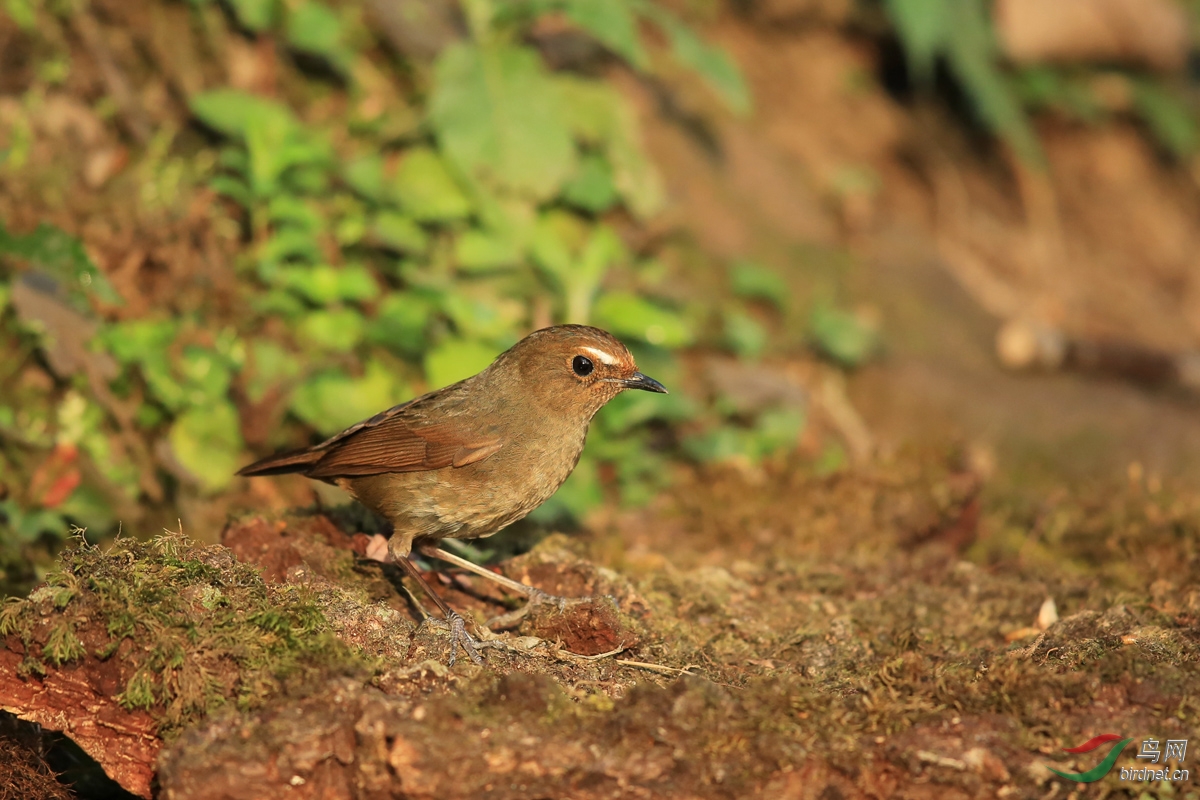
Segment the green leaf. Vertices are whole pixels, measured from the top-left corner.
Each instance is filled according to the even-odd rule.
[[[622,97],[612,86],[605,83],[568,74],[553,76],[564,119],[572,133],[588,145],[601,146],[607,143],[617,134],[621,124]]]
[[[610,166],[613,184],[630,211],[640,219],[646,219],[659,211],[664,203],[665,196],[659,175],[641,147],[636,117],[626,101],[612,86],[567,75],[559,75],[555,77],[562,109],[570,129],[580,140],[600,150]]]
[[[137,363],[152,357],[161,357],[166,348],[174,341],[179,329],[179,323],[174,320],[140,319],[111,323],[101,329],[96,338],[97,343],[121,363],[126,364]]]
[[[564,302],[564,317],[569,322],[586,323],[591,315],[592,301],[600,285],[612,265],[628,260],[628,255],[622,242],[612,229],[605,225],[590,227],[576,215],[559,210],[544,213],[539,219],[531,244],[531,249],[535,262],[559,290]]]
[[[344,42],[344,33],[341,19],[332,9],[314,0],[303,0],[298,4],[293,4],[286,17],[285,36],[290,45],[303,52],[322,57],[333,67],[344,74],[349,70],[353,55]]]
[[[187,406],[189,400],[185,385],[180,381],[165,352],[147,356],[140,364],[141,372],[153,398],[170,411],[179,411]],[[157,423],[155,419],[156,415],[152,410],[145,419],[144,427],[151,427]]]
[[[617,193],[613,178],[612,169],[607,160],[595,154],[589,154],[582,158],[577,172],[563,189],[563,200],[577,207],[598,215],[609,209],[617,199]]]
[[[277,13],[278,0],[228,0],[228,3],[239,23],[248,30],[260,34],[270,28],[274,21]]]
[[[1087,123],[1097,125],[1103,123],[1107,113],[1099,102],[1089,81],[1092,76],[1088,73],[1078,74],[1067,74],[1060,67],[1046,66],[1032,66],[1021,69],[1015,76],[1015,88],[1022,103],[1034,110],[1052,109]]]
[[[35,28],[37,19],[36,10],[41,4],[40,0],[7,0],[4,4],[4,10],[21,31],[30,32]]]
[[[520,248],[508,237],[471,228],[463,232],[456,238],[454,246],[454,256],[456,265],[459,269],[470,272],[490,271],[515,267],[519,262],[522,255]]]
[[[230,483],[239,464],[243,447],[237,411],[227,400],[189,409],[179,416],[171,426],[168,437],[174,457],[197,481],[205,492],[212,493],[223,489]]]
[[[338,353],[349,352],[363,339],[365,324],[362,314],[355,310],[345,308],[314,311],[306,315],[300,322],[298,332],[302,340],[328,351]]]
[[[378,306],[375,317],[369,324],[366,333],[368,341],[385,346],[409,356],[415,356],[424,352],[427,342],[425,332],[431,316],[431,308],[427,300],[412,293],[397,293],[387,295]]]
[[[613,169],[614,184],[628,209],[640,220],[646,220],[659,212],[665,204],[666,194],[658,171],[636,139],[633,130],[634,124],[631,119],[627,124],[629,129],[614,137],[608,144],[607,154]]]
[[[764,457],[792,449],[796,444],[806,424],[807,416],[802,409],[792,408],[778,408],[765,411],[759,416],[754,427],[754,456]]]
[[[344,301],[354,302],[373,299],[378,293],[378,286],[371,272],[363,265],[345,265],[338,267],[327,265],[313,266],[295,266],[283,267],[279,273],[278,283],[300,294],[313,303],[323,305]]]
[[[917,79],[930,84],[937,57],[944,56],[950,69],[961,84],[977,115],[985,126],[1008,143],[1019,157],[1029,163],[1040,166],[1044,163],[1042,150],[1025,111],[1001,66],[1001,57],[993,36],[987,0],[886,0],[886,6],[904,46],[911,70]]]
[[[289,170],[294,170],[293,180],[301,184],[309,182],[308,190],[319,189],[322,182],[319,177],[309,174],[307,178],[301,168],[319,161],[325,156],[319,145],[309,141],[293,126],[282,118],[274,115],[260,115],[249,118],[245,134],[246,145],[249,157],[248,183],[252,193],[259,197],[270,197],[280,190],[280,185]]]
[[[381,203],[386,201],[387,197],[386,184],[384,178],[384,160],[378,153],[372,153],[354,158],[344,166],[342,176],[348,186],[354,191],[366,199]]]
[[[686,438],[683,443],[684,450],[693,458],[705,462],[740,461],[756,464],[764,459],[792,449],[795,445],[806,424],[807,417],[803,410],[792,408],[782,408],[767,411],[760,415],[751,427],[747,428],[727,424]]]
[[[228,170],[240,176],[244,176],[249,171],[249,156],[244,150],[233,147],[224,147],[218,152],[217,159],[217,165],[223,169]]]
[[[733,264],[730,273],[731,284],[735,295],[743,299],[764,301],[782,309],[787,306],[789,294],[787,284],[779,274],[759,264],[743,260]]]
[[[138,410],[133,412],[133,421],[137,423],[138,427],[148,431],[152,428],[156,428],[168,420],[166,412],[152,402],[139,405]],[[176,402],[170,408],[178,411],[182,406],[182,392],[176,392]]]
[[[311,263],[319,262],[323,256],[320,245],[313,233],[294,227],[282,227],[261,244],[257,254],[259,259],[258,272],[260,277],[267,282],[273,281],[279,264],[288,261],[297,261]]]
[[[374,240],[385,247],[404,254],[421,254],[428,248],[429,237],[421,227],[410,217],[394,212],[385,211],[377,215],[371,227],[371,233]]]
[[[693,335],[689,326],[679,314],[638,295],[626,293],[610,293],[602,296],[595,305],[594,314],[597,323],[619,337],[626,336],[655,345],[670,348],[686,346],[693,341]]]
[[[346,250],[364,241],[368,232],[368,222],[366,208],[357,199],[346,195],[339,195],[337,199],[340,203],[336,211],[337,216],[333,224],[333,235],[340,248]]]
[[[723,426],[687,436],[682,442],[683,449],[686,454],[697,461],[707,463],[728,461],[744,455],[747,449],[745,431],[728,425]]]
[[[243,179],[227,175],[216,175],[210,180],[209,185],[214,191],[235,201],[244,208],[250,208],[253,203],[253,196],[247,183]]]
[[[193,115],[202,123],[227,137],[244,140],[251,125],[275,125],[290,131],[298,128],[299,124],[291,110],[282,104],[270,99],[239,90],[224,88],[199,93],[192,96],[188,103]]]
[[[672,49],[672,55],[682,65],[695,71],[736,115],[743,116],[749,114],[751,107],[751,97],[741,73],[729,55],[719,48],[708,45],[694,32],[665,9],[653,3],[644,3],[642,10],[659,25],[667,35]]]
[[[255,313],[261,317],[279,317],[290,322],[301,317],[308,312],[308,308],[303,301],[291,292],[281,289],[273,289],[263,293],[257,293],[252,297],[251,304]]]
[[[1022,160],[1037,166],[1045,165],[1042,150],[1024,109],[1019,103],[1006,75],[1001,71],[999,55],[983,0],[957,0],[948,4],[947,21],[953,32],[947,39],[947,60],[956,77],[962,82],[978,116],[987,127],[1005,140]]]
[[[68,298],[77,309],[87,311],[87,295],[93,295],[102,302],[111,305],[122,305],[123,301],[106,277],[92,262],[80,240],[49,224],[40,223],[32,233],[23,236],[10,234],[0,220],[0,258],[13,257],[26,261],[36,270],[52,278],[65,288]]]
[[[570,321],[585,322],[589,319],[594,298],[611,267],[628,260],[628,253],[618,235],[608,225],[600,225],[593,230],[580,255],[578,266],[565,282],[566,308],[566,318]]]
[[[288,170],[287,183],[290,190],[312,195],[321,195],[327,191],[331,182],[328,160],[329,153],[324,146],[314,141],[299,141],[292,144],[284,150],[283,169]]]
[[[278,225],[288,225],[298,228],[302,231],[311,233],[320,232],[324,226],[324,218],[322,213],[303,199],[289,194],[281,194],[270,198],[267,208],[268,220]]]
[[[951,15],[946,2],[958,2],[958,0],[885,0],[885,6],[903,45],[909,68],[915,79],[927,85],[931,85],[934,74],[933,70],[937,56],[947,48],[949,40],[954,34],[950,26]]]
[[[742,358],[749,359],[756,359],[761,356],[767,344],[768,336],[766,328],[751,315],[741,310],[731,310],[725,312],[724,317],[725,339],[735,354]]]
[[[483,186],[477,184],[473,193],[479,225],[479,229],[490,236],[499,236],[505,239],[524,256],[529,244],[537,218],[537,209],[534,203],[524,198],[511,195],[498,196]]]
[[[1196,117],[1183,97],[1171,91],[1154,80],[1142,79],[1134,82],[1134,101],[1138,112],[1157,139],[1174,157],[1182,160],[1192,155],[1197,149],[1198,135]]]
[[[255,403],[261,402],[271,389],[285,385],[295,379],[300,373],[300,362],[293,354],[269,339],[253,339],[250,344],[252,370],[246,379],[246,388],[249,399]]]
[[[563,117],[555,82],[548,76],[538,54],[530,48],[492,41],[480,44],[455,44],[443,51],[436,64],[434,87],[429,104],[430,119],[444,153],[465,173],[483,181],[539,199],[550,199],[574,170],[575,146]]]
[[[79,487],[62,503],[56,507],[56,511],[66,518],[76,521],[82,526],[102,531],[107,530],[117,521],[112,505],[113,495],[95,486],[84,484]],[[110,470],[110,466],[105,464],[105,477],[112,481],[115,477]]]
[[[361,378],[354,378],[334,370],[320,372],[303,383],[293,395],[290,408],[295,415],[323,435],[330,435],[373,415],[381,409],[391,407],[409,394],[407,388],[379,361],[369,361]]]
[[[247,150],[244,177],[252,197],[269,197],[275,194],[287,172],[293,185],[304,190],[314,191],[322,188],[327,181],[325,171],[329,157],[329,147],[305,130],[287,107],[268,99],[234,89],[220,89],[194,95],[190,101],[191,110],[200,121],[222,134],[245,143]]]
[[[68,532],[66,523],[61,514],[46,509],[32,510],[21,509],[13,499],[0,501],[0,531],[6,528],[12,532],[12,537],[5,536],[2,538],[19,542],[33,542],[43,534],[52,534],[59,538],[65,538]]]
[[[474,375],[489,365],[498,354],[495,348],[477,341],[458,339],[446,339],[427,354],[425,360],[425,375],[431,387],[442,387]]]
[[[393,184],[393,191],[403,209],[418,221],[441,222],[464,218],[471,213],[472,207],[468,198],[436,153],[430,149],[421,147],[408,151],[399,165]]]
[[[466,338],[478,341],[505,342],[515,341],[518,326],[526,314],[526,303],[507,297],[499,296],[485,286],[474,295],[468,294],[464,286],[459,291],[447,292],[441,299],[442,310],[452,321],[457,332]],[[494,355],[496,351],[486,348]]]
[[[637,69],[644,70],[649,64],[638,33],[636,17],[626,0],[566,0],[565,9],[567,18],[593,36],[598,41]]]
[[[191,406],[202,406],[223,401],[226,396],[232,380],[232,371],[226,358],[212,349],[195,345],[188,345],[184,350],[183,356],[177,363],[178,372],[185,387],[186,400]]]
[[[563,285],[567,282],[582,248],[589,234],[589,226],[579,215],[563,210],[553,209],[540,215],[536,222],[531,242],[531,253],[536,263],[553,277],[555,281]]]
[[[848,367],[859,366],[874,354],[879,344],[877,331],[864,323],[854,314],[820,304],[813,310],[809,325],[809,331],[815,345],[820,352],[837,362]]]

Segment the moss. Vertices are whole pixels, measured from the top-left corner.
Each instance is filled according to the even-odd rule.
[[[20,598],[12,597],[6,599],[3,606],[0,610],[0,636],[6,637],[19,631],[22,613],[25,608],[27,601]]]
[[[127,682],[124,691],[116,696],[117,701],[126,708],[148,710],[154,707],[156,700],[155,686],[156,681],[151,671],[143,667],[137,670]]]
[[[144,543],[122,537],[106,550],[84,545],[63,553],[60,568],[26,600],[6,604],[0,612],[0,633],[18,636],[24,645],[30,672],[90,657],[114,664],[125,687],[117,696],[124,707],[151,710],[167,734],[229,701],[248,709],[291,684],[317,679],[331,671],[371,673],[373,666],[334,636],[326,619],[308,592],[299,586],[265,584],[256,568],[238,562],[226,548],[198,545],[174,533]]]
[[[43,652],[44,656],[53,664],[58,665],[81,658],[87,653],[83,644],[76,635],[72,623],[63,620],[50,629]]]

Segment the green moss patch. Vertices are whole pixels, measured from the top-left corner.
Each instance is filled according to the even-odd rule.
[[[167,534],[144,543],[122,537],[105,550],[84,544],[63,553],[60,568],[26,599],[10,601],[0,612],[0,633],[9,649],[25,654],[24,670],[40,674],[54,667],[84,662],[125,708],[150,710],[166,735],[231,700],[247,709],[282,691],[341,672],[370,674],[365,658],[337,639],[311,592],[299,585],[265,583],[257,568],[238,562],[226,547],[197,545],[178,534]]]

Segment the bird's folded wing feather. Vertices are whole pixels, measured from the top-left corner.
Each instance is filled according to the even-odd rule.
[[[326,453],[305,474],[313,478],[351,477],[394,472],[412,472],[464,466],[484,459],[501,449],[505,441],[499,436],[480,433],[463,424],[467,419],[442,413],[440,421],[431,421],[410,403],[397,406],[338,434],[315,448]]]

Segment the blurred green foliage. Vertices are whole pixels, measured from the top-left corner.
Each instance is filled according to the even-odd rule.
[[[42,223],[30,234],[22,236],[10,234],[0,219],[0,258],[5,257],[20,259],[37,265],[42,274],[57,282],[66,291],[69,301],[77,308],[88,308],[87,295],[92,294],[101,302],[112,305],[120,304],[120,299],[110,282],[93,264],[79,241],[54,226]],[[0,301],[0,311],[6,303]]]
[[[271,37],[323,68],[304,77],[313,98],[333,90],[345,98],[349,115],[330,119],[304,105],[228,87],[209,88],[188,97],[189,112],[217,144],[211,167],[195,171],[223,199],[216,213],[227,215],[243,230],[234,317],[215,315],[204,304],[182,315],[165,309],[131,317],[114,315],[119,297],[76,240],[47,225],[19,238],[0,229],[0,267],[17,266],[25,271],[0,273],[0,312],[4,311],[17,274],[48,275],[87,325],[97,326],[82,345],[111,364],[111,375],[83,371],[0,403],[0,435],[32,445],[17,455],[0,447],[5,473],[43,475],[48,489],[15,493],[0,503],[0,538],[9,544],[65,535],[69,520],[104,534],[120,502],[139,502],[163,486],[208,496],[230,488],[236,468],[251,457],[244,433],[258,452],[304,444],[404,400],[475,373],[538,323],[580,322],[609,328],[631,346],[644,370],[678,391],[668,396],[621,397],[597,418],[585,456],[567,485],[538,513],[543,520],[580,515],[608,498],[640,503],[669,478],[663,426],[695,418],[698,407],[680,390],[683,369],[674,353],[698,340],[711,313],[725,315],[715,342],[756,358],[766,347],[766,331],[745,304],[785,288],[758,274],[729,309],[716,312],[671,290],[653,253],[630,252],[617,227],[642,224],[662,208],[663,192],[624,97],[601,78],[550,70],[526,34],[541,16],[560,13],[636,71],[651,72],[662,58],[697,74],[734,114],[749,111],[750,96],[734,63],[663,7],[639,0],[466,0],[462,5],[470,35],[442,49],[418,89],[395,93],[412,78],[402,63],[371,112],[361,100],[380,90],[380,60],[357,4],[230,0],[216,19],[240,36]],[[52,344],[24,314],[0,315],[0,335],[28,355]],[[793,429],[767,421],[760,426],[771,443]],[[749,426],[745,451],[768,452]],[[16,2],[18,23],[25,8],[34,19],[43,4]],[[663,35],[658,45],[642,36],[654,28]],[[252,428],[264,419],[276,420],[267,431]]]
[[[815,304],[810,316],[809,329],[810,338],[815,349],[836,363],[848,368],[858,367],[868,360],[879,349],[879,333],[873,325],[853,313],[842,310],[826,302]]]
[[[1140,118],[1161,148],[1180,160],[1195,154],[1198,141],[1196,115],[1182,87],[1165,78],[1134,70],[1118,70],[1112,67],[1034,67],[1014,68],[1003,61],[991,23],[992,0],[883,0],[883,5],[903,47],[913,82],[927,88],[932,85],[936,67],[941,63],[962,88],[981,124],[1007,143],[1022,160],[1041,167],[1045,160],[1031,122],[1031,112],[1048,108],[1075,119],[1094,124],[1104,117],[1090,78],[1102,74],[1118,75],[1129,83],[1133,95],[1132,112]],[[1192,2],[1193,17],[1199,11]]]
[[[601,81],[549,72],[537,51],[522,42],[522,33],[539,15],[560,8],[616,52],[644,66],[634,26],[612,21],[635,6],[583,4],[474,3],[469,9],[473,37],[447,47],[435,60],[422,123],[399,143],[386,141],[381,120],[358,120],[349,146],[331,147],[332,133],[301,124],[291,111],[274,101],[225,88],[192,97],[195,118],[227,139],[213,186],[244,209],[255,248],[242,267],[263,287],[253,301],[262,318],[284,318],[295,337],[283,351],[260,354],[260,359],[304,361],[304,369],[284,368],[295,384],[288,394],[289,412],[324,435],[426,388],[435,388],[475,373],[529,329],[535,304],[550,297],[552,320],[598,323],[629,339],[662,348],[677,348],[693,340],[687,311],[654,297],[654,288],[642,279],[641,264],[601,216],[619,207],[641,220],[659,209],[662,190],[638,143],[633,117],[618,93]],[[284,7],[282,22],[256,4],[235,6],[239,19],[252,30],[273,18],[293,46],[326,60],[353,85],[357,55],[342,43],[359,37],[337,30],[343,18],[316,12],[309,2],[302,13]],[[558,505],[576,514],[601,499],[596,461],[619,463],[644,451],[643,434],[622,429],[619,443],[594,444]],[[220,472],[189,461],[191,436],[215,430],[229,415],[220,403],[205,406],[173,429],[176,455],[191,471]],[[601,287],[615,275],[639,287],[636,292],[601,294]],[[649,471],[616,471],[625,489]],[[594,438],[603,442],[615,425],[603,417]],[[217,445],[237,449],[241,442],[227,437]],[[215,423],[195,415],[221,415]],[[303,32],[313,24],[323,33]]]

